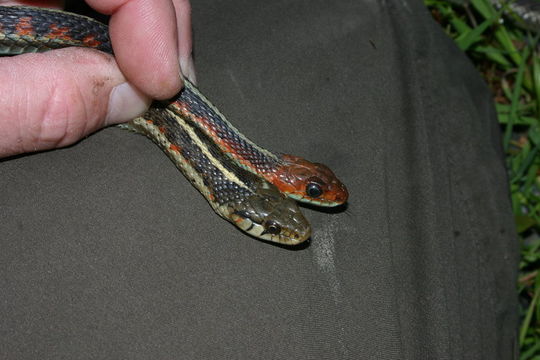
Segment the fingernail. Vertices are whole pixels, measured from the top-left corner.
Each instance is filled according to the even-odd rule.
[[[191,82],[196,85],[196,77],[194,64],[193,60],[191,56],[188,56],[190,57],[180,59],[180,65],[181,71],[184,77],[185,77]]]
[[[105,121],[106,125],[122,123],[133,119],[143,114],[147,110],[151,103],[151,100],[130,84],[125,82],[114,87],[110,94],[107,115]]]

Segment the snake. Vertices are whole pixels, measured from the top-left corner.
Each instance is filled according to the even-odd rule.
[[[199,123],[192,121],[198,113],[192,117],[179,114],[177,105],[171,106],[171,102],[184,103],[189,96],[189,104],[195,109],[216,109],[189,81],[183,80],[187,84],[177,97],[168,102],[155,102],[146,113],[121,127],[145,135],[156,143],[167,155],[191,183],[206,199],[216,213],[246,233],[262,240],[288,245],[297,245],[308,239],[311,234],[311,227],[292,197],[285,196],[278,187],[255,172],[248,171],[248,167],[239,165],[232,156],[225,154],[215,140],[210,137],[201,127]],[[45,51],[74,46],[91,48],[113,54],[107,26],[88,17],[57,10],[20,6],[0,6],[0,55],[15,55]],[[242,135],[237,135],[239,139],[247,139]],[[232,127],[230,131],[238,131]]]
[[[188,179],[208,201],[215,212],[231,222],[243,231],[257,238],[286,245],[296,245],[304,241],[310,236],[311,230],[310,225],[299,209],[295,201],[283,195],[274,185],[236,165],[227,158],[225,154],[197,128],[166,108],[153,106],[142,116],[121,127],[143,134],[157,143]]]
[[[210,137],[219,148],[240,166],[252,173],[263,178],[277,186],[279,190],[295,200],[320,206],[332,207],[340,205],[346,202],[348,198],[348,192],[346,187],[326,165],[319,163],[314,163],[301,157],[289,154],[276,154],[255,144],[232,125],[220,111],[189,81],[185,81],[185,87],[175,100],[168,103],[168,108],[194,124]]]
[[[198,127],[230,158],[239,166],[277,186],[281,192],[298,201],[320,206],[336,206],[344,204],[348,198],[347,188],[326,165],[309,161],[301,157],[288,154],[277,154],[256,145],[231,124],[225,117],[188,79],[184,79],[184,87],[176,97],[167,101],[169,109]],[[89,47],[112,54],[112,49],[106,25],[86,17],[57,10],[46,10],[39,8],[15,6],[2,10],[4,29],[0,29],[4,49],[9,47],[9,53],[38,52],[69,46]]]

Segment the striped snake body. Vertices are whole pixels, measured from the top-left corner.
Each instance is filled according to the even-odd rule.
[[[277,186],[279,190],[296,200],[321,206],[336,206],[344,203],[348,197],[348,192],[345,186],[326,165],[313,163],[302,158],[287,154],[275,154],[257,145],[246,137],[232,125],[220,111],[192,84],[186,80],[185,88],[174,101],[168,103],[168,108],[194,124],[213,140],[218,147],[241,167],[263,178]]]
[[[185,87],[176,98],[168,102],[155,103],[142,117],[133,120],[124,127],[144,134],[157,143],[189,180],[203,195],[218,214],[251,235],[264,240],[290,245],[298,244],[306,240],[311,235],[311,228],[293,200],[284,196],[276,186],[246,170],[253,170],[233,161],[235,156],[225,155],[221,147],[216,144],[220,141],[210,137],[199,122],[191,121],[199,117],[199,113],[192,116],[178,111],[178,106],[170,103],[187,103],[194,109],[215,109],[192,84],[185,80]],[[72,46],[89,47],[113,54],[108,34],[107,26],[87,17],[56,10],[28,7],[10,7],[0,6],[0,55],[14,55],[31,52],[39,52]],[[244,135],[238,135],[238,139],[245,139]],[[214,114],[219,113],[216,108]]]
[[[275,186],[259,178],[234,164],[198,129],[192,126],[166,108],[153,107],[141,117],[133,120],[125,126],[130,130],[146,135],[151,139],[167,154],[186,177],[204,196],[217,214],[230,221],[244,231],[260,239],[290,245],[299,244],[310,236],[310,226],[294,201],[282,195]]]
[[[185,87],[177,96],[166,103],[171,111],[194,123],[198,127],[228,156],[240,166],[274,184],[282,192],[296,200],[321,206],[336,206],[345,203],[349,197],[346,187],[327,166],[288,154],[275,154],[258,146],[247,138],[226,120],[225,116],[192,84],[184,78]],[[106,26],[90,18],[61,11],[27,7],[2,7],[0,14],[0,19],[4,24],[4,28],[0,30],[0,53],[12,55],[29,52],[37,52],[70,46],[89,47],[113,54]]]

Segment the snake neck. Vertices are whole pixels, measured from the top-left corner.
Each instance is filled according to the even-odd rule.
[[[322,206],[335,206],[347,201],[348,193],[345,187],[337,178],[329,168],[321,164],[313,163],[299,157],[285,154],[278,155],[258,146],[236,129],[214,105],[192,84],[185,79],[185,86],[173,101],[163,104],[171,111],[192,124],[203,133],[225,154],[243,169],[275,185],[279,191],[298,201],[306,202]],[[314,196],[310,195],[307,190],[314,187],[318,189]]]
[[[218,214],[223,217],[229,219],[231,211],[229,204],[241,201],[255,194],[256,184],[253,178],[240,173],[236,168],[224,160],[224,156],[212,148],[211,144],[198,136],[197,130],[182,120],[168,114],[164,109],[152,108],[141,117],[131,121],[128,129],[145,135],[154,141],[168,156],[187,178],[203,195]]]
[[[168,104],[169,109],[194,124],[204,132],[217,146],[240,166],[250,172],[261,176],[267,179],[272,177],[280,166],[281,160],[279,156],[269,151],[258,146],[246,137],[231,124],[219,110],[209,102],[204,95],[192,84],[187,80],[185,80],[185,87],[174,100]]]

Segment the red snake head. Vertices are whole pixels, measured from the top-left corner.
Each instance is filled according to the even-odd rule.
[[[319,163],[313,163],[300,157],[287,154],[281,156],[283,165],[275,172],[276,176],[274,184],[283,192],[287,193],[296,200],[322,206],[335,206],[340,205],[346,202],[348,198],[348,192],[345,186],[327,166]]]

